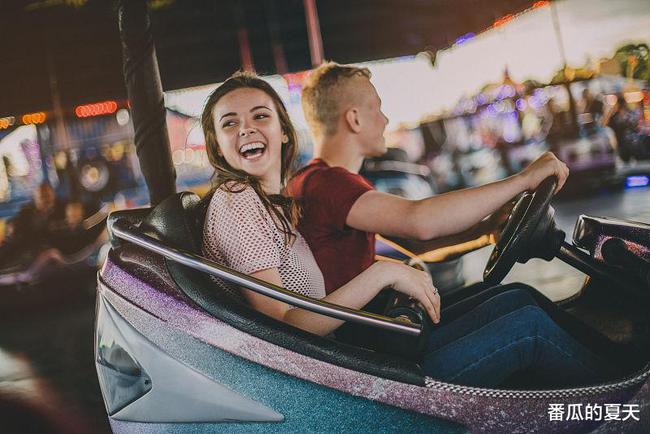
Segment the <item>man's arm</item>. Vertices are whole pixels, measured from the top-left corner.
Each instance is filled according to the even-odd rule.
[[[514,202],[508,202],[503,206],[489,216],[467,230],[455,234],[424,241],[381,235],[386,239],[395,243],[413,253],[420,256],[440,258],[439,260],[445,260],[451,257],[456,257],[485,246],[495,242],[514,206]]]
[[[390,236],[420,240],[428,240],[455,234],[468,230],[518,194],[526,190],[536,188],[539,183],[549,176],[555,175],[558,179],[557,191],[562,187],[568,175],[568,168],[551,153],[546,152],[520,173],[505,179],[481,186],[451,192],[421,200],[415,201],[384,193],[373,191],[366,192],[356,200],[346,218],[346,225],[360,230],[384,234]]]

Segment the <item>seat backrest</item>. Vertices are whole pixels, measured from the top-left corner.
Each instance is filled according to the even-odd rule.
[[[192,192],[182,192],[170,196],[164,200],[153,209],[142,222],[141,229],[147,232],[153,231],[160,240],[174,247],[186,250],[196,254],[201,254],[202,236],[202,218],[197,215],[200,198]]]

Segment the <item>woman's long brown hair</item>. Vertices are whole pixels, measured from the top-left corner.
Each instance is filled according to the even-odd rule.
[[[282,194],[276,195],[269,195],[263,190],[260,180],[244,171],[232,167],[218,151],[219,147],[216,137],[216,131],[213,116],[213,110],[220,98],[237,89],[244,88],[251,88],[261,90],[271,97],[274,102],[283,133],[288,137],[288,142],[282,145],[281,158],[281,182],[283,186],[291,175],[297,154],[297,135],[292,124],[285,106],[278,94],[269,84],[253,73],[239,71],[234,74],[220,86],[209,96],[201,116],[201,123],[205,137],[206,149],[209,161],[215,170],[212,189],[209,195],[204,198],[204,205],[206,209],[213,194],[218,188],[222,188],[231,193],[239,193],[249,186],[255,191],[280,230],[285,234],[285,243],[290,244],[296,238],[292,228],[297,225],[300,213],[297,204],[293,199]]]

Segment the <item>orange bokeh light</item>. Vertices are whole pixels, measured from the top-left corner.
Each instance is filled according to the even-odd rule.
[[[514,15],[513,14],[509,14],[500,18],[494,22],[493,27],[498,27],[503,25],[513,20],[514,19]]]
[[[21,119],[23,124],[27,125],[32,124],[40,124],[46,121],[46,114],[43,112],[37,112],[35,113],[30,113],[23,115]]]
[[[78,106],[75,109],[75,115],[80,118],[90,117],[110,114],[115,113],[118,107],[117,103],[114,101],[107,101],[103,102],[97,103]]]
[[[10,116],[6,117],[0,118],[0,129],[6,129],[14,125],[15,121],[15,119],[13,116]]]

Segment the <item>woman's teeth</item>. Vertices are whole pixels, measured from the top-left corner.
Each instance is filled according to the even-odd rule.
[[[262,155],[265,150],[265,145],[260,142],[255,142],[244,145],[240,149],[240,153],[244,158],[248,159],[252,159]]]

